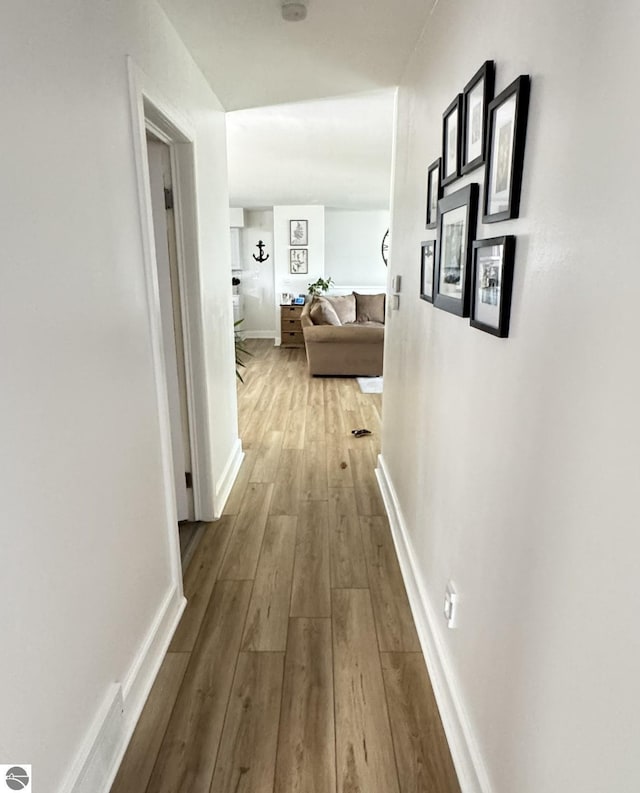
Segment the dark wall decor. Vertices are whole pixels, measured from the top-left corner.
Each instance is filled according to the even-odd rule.
[[[421,243],[421,257],[420,280],[420,298],[428,302],[433,303],[433,295],[434,277],[435,261],[436,241],[426,241]]]
[[[515,237],[510,235],[477,241],[473,243],[473,262],[470,325],[498,337],[508,337],[515,251]]]
[[[518,217],[522,178],[529,102],[530,80],[529,75],[521,75],[494,99],[489,103],[488,146],[484,188],[483,222],[488,223],[501,221]]]
[[[458,95],[445,111],[443,115],[442,175],[441,180],[443,186],[449,185],[461,175],[460,167],[462,120],[462,93]]]
[[[386,267],[388,264],[388,260],[389,238],[389,230],[388,228],[383,236],[381,244],[381,256]]]
[[[464,317],[469,316],[470,300],[470,279],[472,244],[474,239],[477,220],[478,198],[479,189],[477,183],[473,183],[441,199],[439,205],[437,263],[434,275],[434,306]]]
[[[494,98],[495,66],[493,61],[488,59],[465,86],[463,94],[463,116],[461,161],[462,165],[461,172],[465,174],[484,164],[486,155],[488,106],[490,101]]]
[[[427,173],[427,195],[426,218],[426,229],[436,228],[437,224],[437,208],[438,202],[443,194],[441,179],[441,167],[442,159],[440,157],[428,166]]]
[[[260,239],[256,246],[258,249],[258,256],[252,253],[254,260],[261,263],[269,259],[269,254],[264,254],[265,243]]]

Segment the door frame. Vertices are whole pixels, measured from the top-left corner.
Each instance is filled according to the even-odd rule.
[[[204,330],[200,284],[197,198],[195,174],[195,131],[189,120],[160,94],[141,69],[128,56],[127,60],[133,129],[133,142],[137,179],[146,291],[158,412],[167,525],[174,577],[182,581],[172,454],[169,405],[167,393],[166,367],[163,347],[158,282],[146,136],[147,129],[169,146],[170,151],[174,198],[174,213],[184,346],[195,520],[212,520],[214,499],[212,468],[207,440],[210,436],[208,423],[206,374],[204,352]]]

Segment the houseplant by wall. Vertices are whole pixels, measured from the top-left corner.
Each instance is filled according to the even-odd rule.
[[[234,323],[235,362],[236,366],[236,375],[240,382],[245,383],[239,369],[242,367],[246,367],[244,356],[252,357],[252,353],[244,347],[244,340],[238,327],[243,321],[244,321],[243,317]]]
[[[320,296],[323,292],[328,290],[334,283],[331,277],[327,279],[318,278],[317,281],[312,283],[308,285],[308,289],[309,293],[313,296]]]

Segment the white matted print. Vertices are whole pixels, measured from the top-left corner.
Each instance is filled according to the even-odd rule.
[[[437,216],[438,202],[442,196],[441,175],[441,158],[437,158],[429,167],[427,173],[427,197],[426,228],[435,228],[437,225]]]
[[[483,151],[484,105],[484,82],[480,81],[469,94],[467,107],[468,117],[467,127],[466,146],[464,162],[469,163],[477,158],[482,157]]]
[[[438,240],[435,248],[436,264],[434,273],[433,302],[435,307],[463,317],[469,316],[469,308],[471,293],[470,281],[471,273],[471,245],[475,235],[479,187],[476,183],[472,183],[440,199],[439,205]]]
[[[444,169],[444,177],[445,179],[457,174],[458,166],[458,152],[457,143],[459,131],[459,125],[458,110],[454,109],[445,119],[445,131],[446,147]]]
[[[471,325],[495,336],[507,337],[509,332],[510,312],[515,252],[515,237],[511,235],[473,242],[474,256],[472,274]]]
[[[496,109],[491,143],[492,151],[487,213],[491,215],[506,211],[509,206],[513,153],[516,105],[516,96],[514,95]]]
[[[464,287],[466,253],[466,236],[467,210],[466,206],[461,206],[444,214],[442,220],[441,252],[440,263],[439,294],[461,300]]]
[[[290,251],[290,274],[308,274],[308,249],[304,248],[296,249],[292,248]]]
[[[434,222],[437,215],[437,204],[440,197],[439,192],[439,166],[430,172],[429,197],[429,218],[430,222]]]
[[[503,276],[503,266],[504,244],[479,248],[476,255],[475,307],[475,314],[474,319],[497,329],[499,325],[499,307]]]
[[[420,297],[427,302],[433,302],[433,280],[435,260],[435,241],[428,241],[421,244],[421,270],[420,293]]]
[[[441,186],[446,186],[454,182],[461,174],[461,158],[462,150],[461,146],[463,113],[463,94],[458,94],[451,104],[447,107],[443,114],[442,141],[442,161]]]
[[[308,220],[298,220],[294,219],[290,221],[290,246],[308,246]]]

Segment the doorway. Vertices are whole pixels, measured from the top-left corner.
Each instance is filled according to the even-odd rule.
[[[171,448],[182,567],[184,569],[197,541],[200,524],[195,521],[188,388],[185,349],[185,340],[178,258],[171,157],[170,146],[147,128],[146,141],[157,272],[161,328],[170,423]]]

